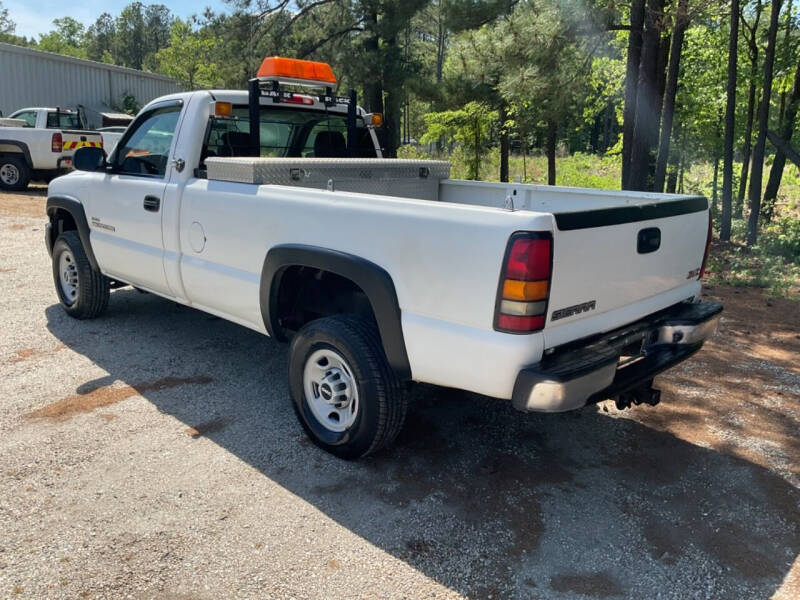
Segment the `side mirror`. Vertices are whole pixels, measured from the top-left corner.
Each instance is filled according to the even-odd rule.
[[[72,162],[74,169],[81,171],[87,171],[92,172],[102,170],[106,167],[106,155],[105,150],[99,147],[90,147],[86,146],[77,149],[73,156]]]

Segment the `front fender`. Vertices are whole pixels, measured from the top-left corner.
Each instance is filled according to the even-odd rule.
[[[64,196],[52,196],[47,198],[46,207],[46,212],[50,221],[46,234],[46,241],[49,251],[52,255],[52,248],[61,230],[58,217],[59,211],[65,211],[71,216],[75,224],[85,252],[92,268],[99,271],[99,267],[92,249],[90,238],[90,230],[83,205],[76,199]]]

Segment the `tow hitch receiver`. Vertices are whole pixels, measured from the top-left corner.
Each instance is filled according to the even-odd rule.
[[[615,399],[617,409],[621,410],[629,408],[633,405],[647,404],[651,406],[657,405],[660,401],[661,391],[653,387],[653,381],[652,379],[637,387],[622,393]]]

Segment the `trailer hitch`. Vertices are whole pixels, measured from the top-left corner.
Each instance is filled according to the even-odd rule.
[[[615,403],[618,410],[623,410],[629,408],[633,405],[647,404],[651,406],[657,405],[660,401],[661,391],[653,387],[653,381],[652,379],[637,387],[622,393],[615,399]]]

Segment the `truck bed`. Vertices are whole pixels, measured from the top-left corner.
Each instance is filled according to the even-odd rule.
[[[528,184],[454,180],[450,179],[451,164],[446,161],[394,159],[336,158],[298,158],[212,157],[205,160],[208,179],[260,185],[275,185],[305,187],[324,190],[331,186],[333,190],[497,208],[515,211],[521,210],[558,215],[613,208],[634,208],[689,199],[695,197],[643,192],[604,190]],[[560,220],[566,223],[575,220],[566,217]]]

